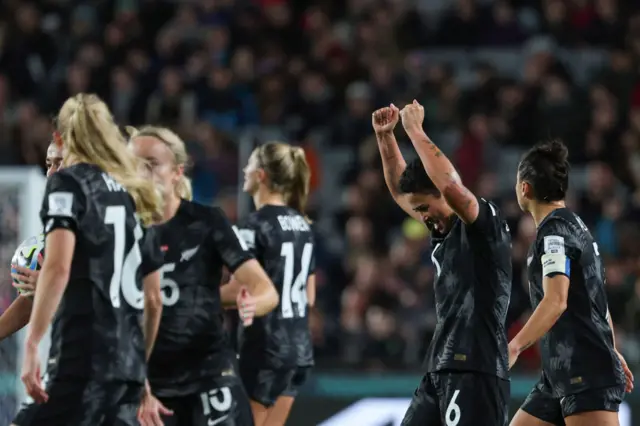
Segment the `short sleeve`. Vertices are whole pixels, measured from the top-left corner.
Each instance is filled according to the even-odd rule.
[[[571,271],[571,260],[577,260],[580,256],[580,246],[575,236],[576,231],[571,224],[560,219],[549,219],[538,231],[536,249],[539,259],[541,263],[543,276],[547,276],[551,277],[560,274],[570,277]]]
[[[217,251],[226,267],[233,273],[242,264],[254,257],[251,253],[248,246],[240,235],[239,230],[236,226],[232,226],[225,214],[218,208],[212,209],[212,219],[213,227],[211,236],[214,248]]]
[[[494,204],[482,198],[477,199],[479,209],[477,219],[471,224],[465,226],[472,232],[481,232],[488,236],[499,238],[502,232],[502,227],[506,227],[506,223],[503,223],[499,210]]]
[[[164,254],[161,249],[157,230],[153,227],[150,227],[145,229],[145,230],[141,246],[142,262],[141,267],[142,276],[145,277],[159,269],[164,265]]]
[[[254,214],[241,221],[239,221],[236,227],[238,235],[243,242],[247,249],[254,257],[259,258],[262,251],[262,239],[260,224]]]
[[[78,181],[72,176],[62,171],[52,174],[48,179],[40,213],[45,235],[59,228],[66,229],[76,232],[87,209],[87,200]]]

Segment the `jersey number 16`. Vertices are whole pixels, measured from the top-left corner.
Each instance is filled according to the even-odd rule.
[[[284,257],[284,271],[282,292],[281,299],[281,312],[283,318],[294,318],[294,304],[298,313],[297,317],[304,317],[306,313],[307,301],[306,289],[313,248],[313,244],[309,243],[305,244],[302,252],[300,269],[298,274],[294,280],[295,266],[295,261],[294,244],[291,242],[284,242],[281,248],[281,256]]]

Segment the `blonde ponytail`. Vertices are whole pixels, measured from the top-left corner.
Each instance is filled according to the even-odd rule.
[[[179,197],[191,201],[193,198],[192,189],[192,185],[190,179],[183,175],[180,179],[176,185],[176,192]]]
[[[307,161],[304,149],[300,147],[292,147],[290,148],[293,165],[293,173],[290,190],[286,194],[286,201],[289,206],[295,209],[304,215],[306,208],[310,185],[311,172]]]
[[[66,149],[64,164],[68,165],[82,162],[96,165],[126,188],[134,201],[137,212],[144,224],[149,225],[161,217],[162,207],[161,201],[152,182],[143,178],[138,172],[140,161],[133,153],[126,149],[124,138],[115,122],[106,104],[96,95],[82,93],[68,99],[61,108],[57,118],[58,131],[63,144]]]

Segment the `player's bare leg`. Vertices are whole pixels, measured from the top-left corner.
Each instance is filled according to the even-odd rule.
[[[575,414],[565,418],[565,422],[566,426],[590,426],[594,425],[603,426],[619,426],[619,418],[617,412],[605,411],[589,411],[591,412],[586,412]]]
[[[511,421],[509,426],[555,426],[554,424],[542,420],[520,409],[519,409]]]
[[[268,416],[265,423],[262,424],[262,426],[284,426],[288,417],[295,399],[291,396],[280,396],[276,401],[273,407],[269,408]]]
[[[269,414],[269,409],[265,406],[260,403],[250,399],[251,408],[254,420],[255,426],[263,426],[265,423]]]

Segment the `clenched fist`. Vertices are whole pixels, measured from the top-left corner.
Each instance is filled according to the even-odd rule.
[[[402,122],[404,128],[407,133],[414,131],[421,131],[424,118],[424,107],[415,100],[411,104],[407,105],[400,111],[400,115]]]
[[[372,123],[374,130],[377,134],[383,133],[392,132],[399,120],[399,110],[394,104],[390,104],[390,106],[379,109],[375,111],[372,115]]]

